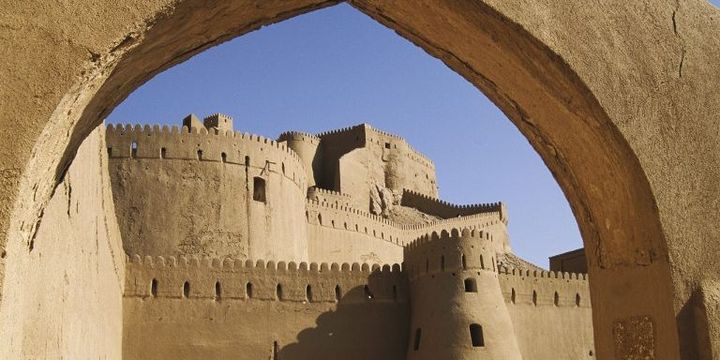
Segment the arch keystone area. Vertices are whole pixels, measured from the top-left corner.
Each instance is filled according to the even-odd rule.
[[[578,221],[588,253],[597,356],[606,359],[649,355],[657,359],[709,359],[720,350],[720,319],[712,310],[720,264],[715,257],[720,253],[720,181],[720,99],[717,88],[720,78],[720,39],[707,35],[720,33],[720,12],[703,0],[576,3],[505,1],[419,1],[357,0],[349,3],[435,56],[486,94],[516,125],[542,157],[566,195]],[[151,77],[205,49],[268,24],[336,3],[316,0],[278,1],[129,1],[100,3],[83,0],[68,4],[27,1],[2,6],[1,54],[0,123],[0,219],[2,298],[0,306],[0,357],[119,357],[121,304],[110,295],[121,293],[124,260],[108,234],[108,252],[82,248],[94,243],[101,227],[110,235],[114,214],[103,202],[86,199],[103,221],[62,218],[51,199],[61,195],[57,184],[78,179],[68,168],[82,143],[120,101]],[[60,326],[73,301],[81,301],[68,294],[80,294],[87,310],[72,329]],[[94,347],[80,349],[75,339],[104,338]],[[107,180],[105,174],[85,174],[87,179]],[[58,229],[53,235],[42,231],[42,224]],[[43,343],[59,344],[47,350]]]

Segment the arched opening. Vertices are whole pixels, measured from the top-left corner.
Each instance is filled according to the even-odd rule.
[[[560,298],[558,293],[557,290],[554,294],[553,301],[554,306],[559,306],[560,300]]]
[[[248,282],[247,284],[246,282],[245,291],[246,299],[250,299],[253,298],[253,287],[252,283]]]
[[[464,280],[464,284],[465,292],[470,292],[474,293],[478,292],[476,279],[472,278],[467,278]]]
[[[190,286],[189,282],[185,281],[183,285],[182,292],[182,296],[185,298],[189,298],[190,294]]]
[[[264,203],[266,202],[266,180],[261,177],[253,177],[253,200]]]
[[[335,290],[335,297],[336,303],[338,300],[339,302],[342,297],[342,293],[340,285],[336,285]]]
[[[422,334],[422,330],[421,328],[417,328],[415,331],[413,345],[413,349],[414,351],[418,351],[420,347],[421,338]]]
[[[485,345],[483,331],[482,326],[478,324],[471,324],[469,328],[470,332],[471,342],[473,347],[484,347]]]
[[[514,304],[516,303],[516,292],[514,288],[512,288],[511,291],[511,303]]]
[[[277,301],[278,300],[284,300],[283,288],[281,284],[277,284],[276,287],[276,293],[275,293]]]
[[[465,256],[463,253],[461,256],[461,261],[462,269],[465,270],[467,269],[467,265]]]
[[[153,278],[151,282],[150,291],[152,297],[157,297],[158,286],[158,282],[157,280]]]
[[[575,304],[578,308],[581,304],[581,299],[580,294],[576,294],[575,300]]]
[[[307,285],[306,288],[306,300],[309,302],[313,302],[313,294],[311,285]]]
[[[632,151],[591,92],[566,64],[547,60],[556,54],[536,39],[492,8],[466,9],[478,17],[462,16],[457,21],[473,18],[484,25],[469,24],[457,35],[458,39],[473,39],[473,44],[458,49],[451,40],[435,38],[428,30],[413,32],[415,21],[428,21],[435,33],[442,34],[449,26],[420,14],[402,12],[392,3],[381,13],[370,5],[354,4],[362,10],[397,29],[401,34],[412,38],[433,54],[443,57],[449,65],[490,96],[516,123],[552,169],[572,204],[591,254],[590,266],[598,285],[593,285],[593,303],[623,304],[626,314],[651,312],[655,321],[673,323],[671,287],[663,234],[660,230],[654,198]],[[140,83],[164,68],[185,59],[197,51],[250,29],[236,24],[248,23],[240,9],[229,8],[225,16],[235,19],[232,26],[222,22],[211,24],[202,36],[176,30],[193,26],[210,16],[199,9],[192,22],[183,27],[179,19],[188,19],[173,12],[163,17],[155,27],[133,47],[119,54],[123,60],[118,64],[113,63],[109,77],[91,85],[81,83],[78,90],[70,90],[70,94],[93,89],[87,103],[73,104],[73,116],[57,110],[45,132],[54,134],[57,126],[72,130],[72,139],[58,142],[50,141],[37,144],[38,164],[49,164],[58,169],[63,169],[82,139],[116,103]],[[29,191],[40,184],[40,199],[26,206],[39,209],[50,193],[53,175],[43,175],[32,162],[24,179],[20,198],[31,199]],[[632,268],[632,283],[640,285],[615,300],[609,298],[616,286],[612,283],[613,270]],[[276,17],[267,17],[253,25],[278,20],[309,9],[289,3]],[[15,224],[36,224],[37,212],[24,208],[12,219]],[[637,299],[639,294],[657,294],[658,304],[649,309]],[[610,329],[617,316],[604,317],[596,314],[599,329]],[[657,343],[672,348],[677,344],[676,336],[663,333]],[[476,44],[477,39],[488,39],[491,34],[503,34],[488,44]],[[19,239],[32,233],[24,228],[14,240],[19,244],[28,244]],[[667,286],[653,288],[642,284],[656,284],[658,280]],[[170,33],[170,28],[179,35],[166,37],[156,35]],[[609,179],[601,183],[593,182],[598,178]],[[528,59],[541,59],[530,64]],[[507,66],[492,66],[499,62]],[[576,134],[570,138],[562,134]],[[482,51],[482,57],[473,51]],[[450,8],[447,15],[455,14]]]
[[[216,281],[214,291],[215,289],[215,300],[218,301],[221,299],[222,295],[222,286],[220,282],[221,281]]]

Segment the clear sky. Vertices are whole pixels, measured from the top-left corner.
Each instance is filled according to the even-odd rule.
[[[509,209],[511,244],[517,254],[541,266],[547,266],[547,256],[581,247],[582,243],[576,223],[566,199],[542,160],[509,120],[478,90],[435,58],[348,5],[341,5],[309,13],[253,32],[208,50],[160,74],[132,93],[108,118],[109,123],[178,124],[185,115],[195,113],[202,117],[218,111],[234,117],[236,130],[274,137],[286,130],[317,132],[367,122],[376,127],[405,137],[411,145],[435,161],[441,198],[458,204],[503,201]]]

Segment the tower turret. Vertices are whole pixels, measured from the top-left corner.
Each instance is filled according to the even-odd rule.
[[[409,279],[411,298],[411,319],[408,354],[408,360],[427,359],[522,359],[509,314],[503,299],[496,269],[495,247],[489,234],[478,230],[454,230],[423,236],[405,248],[404,259]]]

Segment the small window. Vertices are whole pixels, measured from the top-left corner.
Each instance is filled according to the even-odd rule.
[[[227,154],[224,152],[222,152],[221,155],[221,162],[225,163],[227,160]]]
[[[107,153],[110,158],[112,155],[112,147],[107,147]]]
[[[470,333],[472,345],[474,347],[484,347],[485,345],[484,343],[484,339],[482,327],[478,324],[471,324],[470,327]]]
[[[514,305],[516,302],[516,292],[514,288],[512,288],[511,293],[511,301]]]
[[[286,172],[284,162],[282,162],[281,165],[282,174],[285,175],[285,170]]]
[[[245,156],[245,166],[250,166],[250,158],[249,156]]]
[[[276,289],[276,298],[279,300],[283,300],[283,291],[282,286],[281,284],[277,284]]]
[[[342,293],[340,285],[336,285],[335,290],[335,295],[336,301],[339,301],[341,299],[342,295]]]
[[[559,301],[560,301],[558,292],[555,292],[554,294],[554,298],[553,300],[554,306],[559,306]]]
[[[222,289],[221,284],[218,280],[215,284],[215,300],[218,301],[221,299],[222,293]]]
[[[370,300],[374,299],[374,295],[370,290],[368,285],[365,285],[364,288],[364,294],[366,298],[366,299]]]
[[[391,144],[388,142],[385,143],[385,148],[388,149],[390,149],[391,148]]]
[[[481,254],[480,256],[480,261],[481,269],[485,269],[483,256]]]
[[[133,158],[137,156],[138,143],[136,141],[132,141],[131,144],[131,157],[133,157]]]
[[[253,200],[265,203],[266,201],[266,189],[265,185],[266,185],[265,179],[264,179],[260,177],[254,177],[253,182]]]
[[[415,332],[414,342],[413,349],[415,351],[419,350],[422,332],[421,328],[417,328]]]
[[[253,287],[252,283],[248,282],[246,285],[246,297],[249,299],[253,297]]]
[[[198,160],[202,160],[203,158],[203,151],[199,149],[198,151],[197,149],[197,158]]]
[[[536,291],[533,290],[532,299],[532,301],[533,305],[537,305],[537,295]]]
[[[184,298],[188,298],[190,294],[190,286],[189,282],[185,281],[183,287],[183,296]]]
[[[464,254],[462,254],[461,257],[461,262],[463,270],[467,269],[467,267],[466,258]]]
[[[466,292],[470,292],[477,293],[477,284],[475,279],[473,278],[468,278],[464,280],[465,293]]]
[[[166,158],[167,152],[166,148],[164,147],[163,146],[160,150],[160,158],[162,159]]]
[[[150,292],[152,297],[157,297],[158,287],[158,282],[156,279],[152,279],[151,283]]]
[[[313,302],[313,295],[311,285],[307,285],[306,288],[306,298],[308,302]]]
[[[576,293],[575,301],[575,305],[579,307],[581,304],[581,298],[579,294],[580,293]]]

